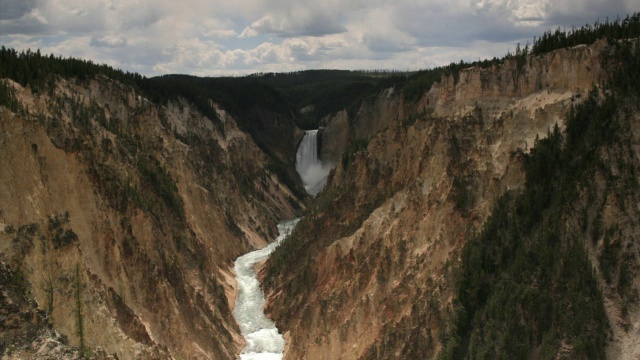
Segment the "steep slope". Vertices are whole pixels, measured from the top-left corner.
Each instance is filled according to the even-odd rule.
[[[562,130],[568,110],[585,99],[592,86],[608,79],[618,64],[603,65],[612,49],[604,40],[592,45],[583,45],[528,57],[508,57],[501,63],[485,68],[476,67],[445,75],[414,103],[405,100],[401,92],[390,89],[364,102],[357,115],[346,119],[344,112],[330,120],[323,134],[323,151],[330,148],[333,157],[342,152],[341,160],[324,192],[310,213],[267,263],[263,274],[268,298],[268,309],[288,338],[287,359],[433,358],[450,354],[451,338],[455,334],[456,294],[460,273],[458,267],[461,250],[483,227],[498,199],[509,191],[518,192],[526,187],[525,166],[529,151],[558,124]],[[633,250],[638,245],[632,234],[637,233],[636,208],[629,210],[639,193],[624,194],[615,186],[606,191],[628,200],[622,221],[612,220],[622,212],[614,209],[607,225],[621,230],[616,247],[613,276],[619,276],[618,267],[624,262],[629,300],[633,299],[620,320],[619,296],[605,291],[605,301],[615,305],[607,307],[609,322],[614,330],[612,349],[633,349],[635,327],[627,325],[637,317],[638,257]],[[635,178],[638,170],[637,105],[622,109],[629,136],[623,151],[612,149],[607,153],[619,155],[630,178]],[[531,357],[575,356],[580,353],[562,331],[547,354],[529,353]],[[596,246],[587,246],[593,265],[606,247],[596,240]],[[594,207],[591,202],[586,219],[591,222]],[[337,128],[349,130],[348,142],[341,133]],[[606,164],[617,169],[614,161],[606,160]],[[562,216],[570,222],[576,214]],[[628,332],[621,331],[621,324],[626,324]],[[605,285],[598,272],[595,277]],[[638,356],[633,350],[627,356]]]
[[[279,171],[293,173],[294,157],[296,146],[303,134],[294,124],[295,117],[291,114],[292,110],[288,101],[279,91],[255,76],[226,78],[202,78],[184,75],[166,75],[147,79],[139,79],[134,83],[156,103],[164,103],[175,100],[181,97],[196,105],[198,110],[211,119],[215,119],[219,116],[212,107],[211,103],[216,103],[227,111],[234,114],[238,127],[244,132],[250,134],[257,145],[270,156],[274,163],[279,165]]]
[[[538,358],[555,358],[559,355],[572,357],[605,358],[609,325],[615,340],[609,347],[609,358],[635,358],[639,355],[636,340],[638,330],[624,323],[637,320],[637,259],[635,234],[639,226],[637,204],[639,196],[636,171],[638,167],[636,142],[638,112],[637,93],[628,98],[615,87],[612,92],[602,95],[595,88],[583,103],[572,108],[567,118],[565,136],[556,128],[546,139],[540,140],[525,159],[526,180],[522,191],[509,193],[502,197],[478,235],[471,238],[464,247],[456,280],[456,299],[443,358],[488,358],[504,356],[514,358],[534,356]],[[609,306],[605,306],[600,288],[606,288]],[[616,217],[609,216],[603,221],[603,208]]]
[[[0,256],[12,270],[20,269],[38,307],[47,312],[48,322],[82,351],[100,347],[121,359],[144,358],[234,358],[244,344],[232,314],[234,288],[233,261],[238,255],[265,245],[275,235],[278,220],[296,216],[304,206],[274,170],[271,160],[246,133],[239,130],[234,117],[213,103],[209,104],[217,119],[206,117],[189,103],[178,98],[161,107],[149,101],[127,85],[99,75],[80,78],[53,77],[35,93],[9,79],[2,79],[4,94],[10,94],[9,108],[0,106],[0,185]],[[13,338],[3,338],[0,346],[16,345]],[[78,320],[84,325],[79,333]]]

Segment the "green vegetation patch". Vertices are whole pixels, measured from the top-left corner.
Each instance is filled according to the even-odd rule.
[[[540,38],[534,39],[534,43],[531,51],[535,55],[546,53],[555,50],[585,44],[592,44],[599,39],[607,39],[611,44],[615,40],[636,38],[640,36],[640,13],[636,13],[623,19],[619,18],[612,22],[607,18],[604,23],[597,22],[592,25],[586,24],[578,28],[573,28],[569,31],[563,31],[559,28],[554,31],[547,31]]]
[[[448,329],[442,337],[443,349],[440,359],[500,359],[529,358],[534,354],[540,358],[554,358],[563,348],[577,358],[605,359],[608,325],[603,305],[603,298],[591,263],[586,255],[584,229],[573,229],[565,223],[581,190],[593,186],[593,177],[602,167],[601,150],[621,141],[619,114],[626,112],[628,104],[637,104],[640,86],[629,79],[636,79],[640,72],[640,50],[632,42],[614,43],[612,55],[606,61],[617,64],[621,71],[612,77],[607,90],[602,92],[595,87],[586,100],[569,111],[564,136],[556,125],[544,140],[538,140],[529,154],[525,155],[526,186],[520,193],[508,193],[501,198],[480,233],[465,245],[456,278],[456,299]],[[617,248],[607,246],[599,260],[605,278],[617,264]],[[585,211],[583,220],[598,225],[597,211],[590,215]]]

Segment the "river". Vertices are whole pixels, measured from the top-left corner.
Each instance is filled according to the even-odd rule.
[[[265,316],[264,311],[265,299],[254,269],[255,264],[266,259],[279,243],[293,230],[299,219],[293,219],[278,224],[279,235],[277,239],[264,248],[251,252],[237,258],[234,265],[238,287],[238,293],[235,304],[234,315],[247,344],[240,354],[240,360],[282,360],[285,344],[285,340],[276,327],[274,322]],[[296,156],[296,168],[308,193],[315,196],[323,189],[332,166],[323,163],[318,155],[318,130],[307,131],[298,148]]]
[[[271,360],[282,359],[285,344],[285,340],[276,327],[273,321],[266,317],[263,311],[265,299],[254,269],[255,264],[266,259],[279,243],[292,231],[299,219],[295,219],[283,222],[278,225],[279,235],[277,239],[264,248],[251,252],[237,258],[234,265],[238,287],[238,293],[235,305],[234,314],[247,343],[240,356],[241,360]]]

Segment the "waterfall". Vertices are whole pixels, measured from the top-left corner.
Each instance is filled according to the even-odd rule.
[[[323,163],[318,156],[318,130],[307,131],[298,148],[296,156],[296,169],[302,179],[304,187],[308,193],[315,196],[320,192],[326,183],[327,177],[333,166]]]
[[[235,304],[234,315],[247,344],[240,355],[240,360],[282,360],[285,345],[285,341],[272,320],[268,319],[263,312],[265,301],[264,296],[254,270],[255,264],[266,259],[275,248],[292,230],[299,219],[279,223],[278,227],[280,234],[276,241],[263,248],[236,258],[234,269],[238,286],[238,293]],[[314,196],[322,190],[332,166],[324,165],[318,156],[318,130],[307,131],[297,150],[296,159],[296,169],[303,181],[306,191]]]
[[[254,269],[255,264],[268,258],[272,251],[294,228],[299,219],[295,219],[277,224],[280,234],[276,240],[263,248],[238,257],[234,267],[238,284],[238,293],[233,314],[247,343],[240,356],[240,360],[261,360],[282,359],[285,345],[284,337],[279,333],[273,321],[265,316],[263,311],[265,299]],[[296,155],[296,168],[308,193],[314,196],[320,192],[324,186],[332,166],[323,164],[318,155],[318,130],[311,130],[306,133],[299,146]]]
[[[247,344],[240,356],[240,360],[271,360],[282,359],[285,344],[285,340],[276,327],[273,321],[267,318],[263,311],[265,299],[255,272],[253,268],[256,263],[266,259],[279,243],[292,231],[299,219],[289,220],[278,224],[279,236],[275,241],[263,248],[246,254],[237,258],[234,265],[238,287],[238,294],[235,304],[234,315]]]

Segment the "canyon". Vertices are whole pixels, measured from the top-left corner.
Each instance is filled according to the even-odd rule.
[[[590,104],[594,116],[615,92],[608,84],[625,64],[610,61],[616,45],[602,39],[594,43],[517,56],[445,72],[430,83],[428,73],[367,89],[353,104],[327,114],[310,104],[290,112],[269,89],[264,103],[226,103],[212,99],[197,104],[182,96],[155,101],[140,86],[102,74],[80,77],[56,76],[44,87],[28,86],[8,77],[0,81],[13,100],[0,107],[0,269],[3,359],[91,357],[101,359],[250,358],[258,348],[288,359],[448,359],[479,350],[487,358],[500,355],[510,331],[500,328],[499,337],[481,322],[501,324],[490,311],[466,315],[476,297],[499,303],[491,294],[497,286],[481,282],[481,289],[465,298],[465,280],[473,286],[473,261],[486,265],[477,277],[512,261],[513,254],[493,249],[502,233],[520,231],[512,236],[534,248],[542,236],[555,238],[554,267],[575,261],[587,265],[584,277],[563,278],[566,268],[560,268],[551,282],[553,295],[541,287],[540,267],[523,282],[526,287],[513,307],[513,318],[537,331],[528,336],[532,345],[522,350],[529,358],[586,358],[638,359],[640,353],[640,255],[637,244],[640,225],[640,111],[637,94],[619,95],[613,131],[603,125],[595,134],[614,134],[576,158],[591,158],[598,165],[576,173],[580,182],[540,159],[549,146],[559,152],[579,148],[583,135],[572,119]],[[573,282],[592,292],[578,299],[591,307],[585,323],[601,332],[587,334],[604,353],[589,353],[589,346],[557,324],[545,325],[529,314],[527,306],[558,295],[562,306],[582,315],[562,294]],[[242,337],[255,331],[236,307],[239,291],[236,276],[248,276],[255,269],[266,298],[264,325],[285,338],[260,345]],[[534,167],[558,200],[536,212],[518,205],[533,186]],[[323,114],[319,130],[304,132],[293,120],[313,110]],[[541,214],[539,221],[523,231],[517,215],[526,211]],[[279,237],[278,222],[301,217],[297,226]],[[545,178],[553,169],[560,191]],[[544,262],[527,249],[528,263]],[[509,220],[494,226],[503,212]],[[605,320],[592,320],[602,311]],[[483,236],[497,240],[482,244]],[[537,309],[544,314],[563,312]],[[638,62],[636,49],[630,63]]]

